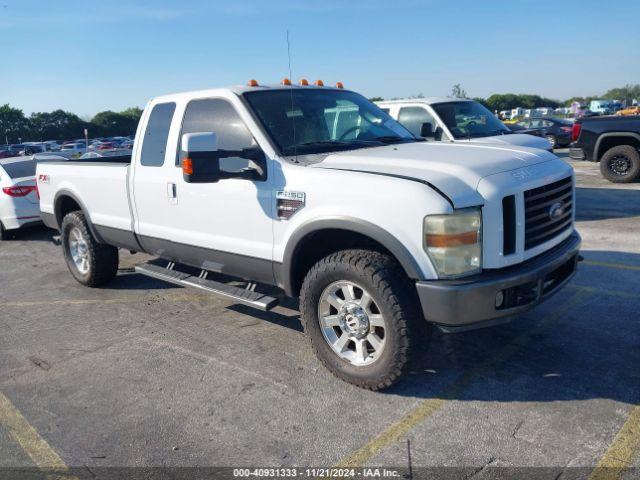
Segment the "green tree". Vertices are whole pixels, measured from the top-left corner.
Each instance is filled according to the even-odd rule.
[[[29,137],[31,126],[28,118],[26,118],[22,110],[12,107],[8,104],[0,106],[0,135],[2,135],[1,142],[16,143],[21,139],[25,142]]]
[[[628,105],[630,105],[634,99],[640,99],[640,84],[630,85],[632,84],[628,84],[623,87],[615,88],[611,89],[602,95],[602,98],[613,100],[619,100],[624,102]]]
[[[466,92],[462,87],[460,83],[453,85],[451,93],[451,96],[455,98],[467,98],[467,96]]]
[[[82,120],[75,114],[58,109],[52,112],[38,112],[32,113],[30,117],[31,129],[30,139],[35,141],[46,140],[64,140],[82,138],[84,137],[84,129],[88,127],[86,122]]]
[[[369,98],[369,101],[374,102],[384,101],[383,100],[385,99],[382,97],[373,97]]]
[[[97,113],[92,119],[91,122],[92,131],[91,135],[94,136],[98,135],[105,136],[122,136],[131,134],[136,130],[138,119],[133,116],[111,111],[105,111]]]
[[[492,95],[486,99],[485,104],[492,111],[510,110],[519,107],[530,109],[542,107],[549,107],[556,108],[561,105],[558,101],[537,95],[525,94],[509,94],[496,94]]]

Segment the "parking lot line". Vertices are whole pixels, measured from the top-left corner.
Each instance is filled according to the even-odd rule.
[[[611,263],[599,261],[589,260],[584,260],[582,263],[585,265],[596,266],[615,269],[629,270],[636,271],[640,271],[640,266],[623,264]]]
[[[611,480],[619,478],[625,468],[630,468],[633,459],[640,454],[640,405],[637,405],[632,411],[628,418],[615,437],[612,443],[599,462],[594,470],[590,475],[588,480]]]
[[[0,302],[0,308],[7,307],[19,307],[50,306],[61,305],[65,306],[80,305],[108,304],[129,303],[136,303],[143,302],[150,299],[149,297],[132,296],[128,297],[122,297],[107,299],[91,299],[69,300],[55,300],[33,301],[11,302]],[[206,298],[210,298],[210,295],[180,294],[163,294],[161,297],[162,300],[176,301],[188,301]]]
[[[0,393],[0,423],[7,427],[11,436],[15,439],[24,451],[39,469],[45,471],[54,471],[58,473],[62,473],[66,472],[70,469],[53,449],[39,434],[34,427],[30,425],[20,412],[1,391]],[[76,479],[72,476],[64,475],[60,475],[55,477],[70,480]]]
[[[499,354],[475,368],[469,370],[442,391],[440,397],[424,400],[406,414],[397,422],[393,424],[352,454],[342,460],[337,464],[337,468],[353,468],[362,467],[376,455],[393,443],[399,440],[438,411],[449,401],[457,398],[483,374],[488,372],[490,368],[506,360],[525,346],[548,324],[554,322],[563,316],[586,296],[586,292],[579,290],[551,315],[516,337],[499,352]]]

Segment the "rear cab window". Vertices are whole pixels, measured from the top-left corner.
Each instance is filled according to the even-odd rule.
[[[154,106],[149,117],[144,135],[140,160],[141,166],[161,167],[164,163],[169,131],[173,118],[176,107],[176,103],[161,103]]]

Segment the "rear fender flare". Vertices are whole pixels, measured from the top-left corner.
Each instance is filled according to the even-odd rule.
[[[84,215],[91,233],[98,243],[105,243],[94,227],[91,221],[88,210],[84,204],[75,194],[68,190],[63,189],[57,192],[54,198],[54,212],[58,229],[60,231],[63,219],[61,208],[61,202],[66,197],[70,198],[78,204],[83,215]]]
[[[605,152],[600,152],[601,143],[604,139],[614,137],[628,137],[633,138],[640,142],[640,134],[635,133],[631,132],[608,132],[600,135],[597,140],[595,145],[594,152],[594,158],[599,161],[601,157]]]

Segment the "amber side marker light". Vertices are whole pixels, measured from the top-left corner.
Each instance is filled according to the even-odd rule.
[[[291,84],[291,83],[290,79],[286,78],[283,78],[281,82],[281,85],[286,86],[290,86]]]
[[[433,247],[440,248],[453,247],[465,245],[472,245],[478,242],[478,231],[471,231],[467,232],[452,234],[426,234],[426,242],[428,246]]]
[[[194,174],[193,173],[193,163],[191,159],[189,158],[185,158],[182,162],[182,166],[183,174],[190,175]]]
[[[300,78],[299,85],[304,86],[308,86],[309,84],[307,79],[302,78],[301,80]]]
[[[336,88],[342,89],[344,88],[344,84],[341,82],[337,82],[335,86],[336,86]]]
[[[253,79],[252,79],[248,81],[248,86],[252,87],[256,87],[260,85],[259,84],[257,80]]]
[[[319,87],[323,87],[324,86],[324,82],[321,80],[316,80],[315,83],[315,85]]]

